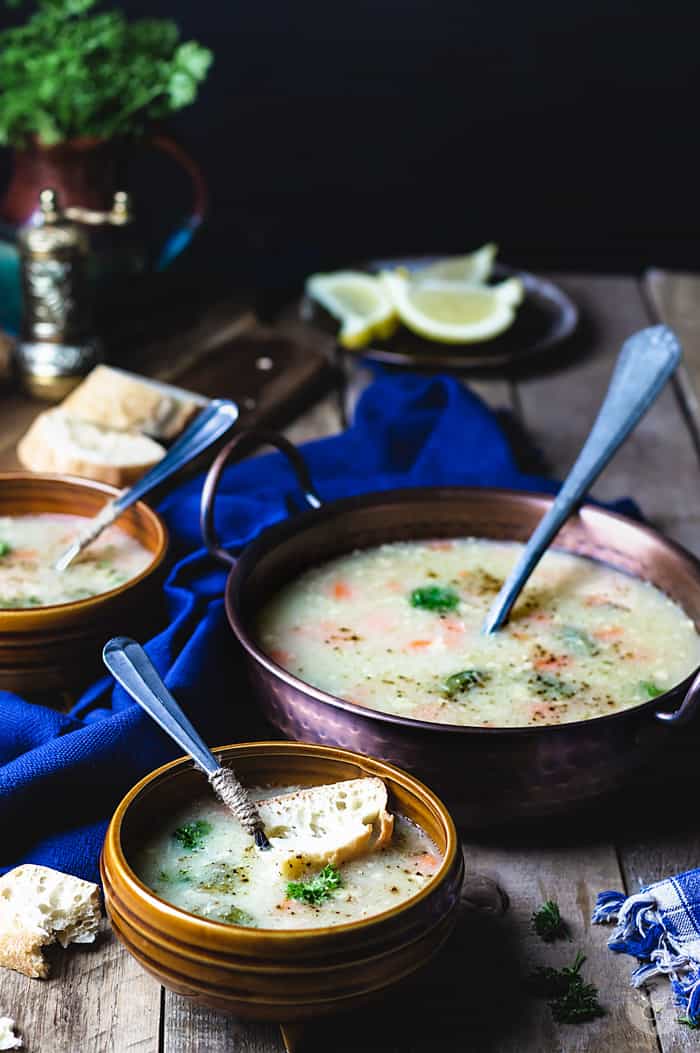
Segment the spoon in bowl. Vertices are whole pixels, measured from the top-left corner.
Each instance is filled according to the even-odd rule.
[[[105,505],[54,564],[54,570],[64,572],[93,541],[126,510],[202,453],[228,431],[238,419],[238,410],[234,403],[227,400],[217,399],[211,401],[157,464],[132,486],[124,490],[116,497]]]
[[[264,831],[262,820],[254,803],[231,769],[221,767],[165,685],[143,649],[137,642],[127,637],[116,637],[107,642],[103,650],[103,661],[114,678],[154,721],[193,759],[196,766],[205,773],[215,793],[254,839],[258,849],[270,849],[270,844]]]
[[[643,329],[625,341],[619,356],[602,406],[583,447],[554,501],[528,541],[519,559],[493,602],[482,627],[482,634],[490,635],[505,623],[517,599],[551,541],[585,496],[594,482],[655,400],[678,365],[682,356],[682,349],[674,333],[666,326],[660,325]]]

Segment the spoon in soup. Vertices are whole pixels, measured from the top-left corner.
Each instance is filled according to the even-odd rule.
[[[270,849],[270,844],[263,828],[263,822],[254,803],[232,770],[221,766],[168,690],[143,649],[137,642],[127,637],[116,637],[107,642],[103,650],[103,661],[114,678],[154,721],[193,759],[196,766],[205,773],[215,793],[253,838],[258,849]]]
[[[229,431],[238,418],[238,409],[232,401],[217,399],[211,401],[159,462],[132,486],[124,490],[116,497],[105,505],[54,564],[54,570],[64,572],[93,541],[125,511],[198,456]]]
[[[505,623],[517,599],[553,538],[585,496],[594,482],[655,400],[678,365],[682,356],[682,349],[674,333],[666,326],[660,325],[643,329],[625,341],[619,356],[602,406],[583,447],[554,501],[528,541],[519,559],[493,602],[482,627],[482,634],[490,635]]]

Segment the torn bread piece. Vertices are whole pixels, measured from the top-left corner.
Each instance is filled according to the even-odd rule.
[[[77,417],[95,424],[120,430],[135,430],[160,440],[169,440],[178,436],[208,402],[204,396],[197,396],[181,389],[109,366],[100,365],[95,367],[82,383],[75,388],[61,404],[62,409]]]
[[[17,446],[17,454],[21,463],[31,471],[77,475],[121,487],[129,486],[163,458],[166,452],[160,444],[136,431],[121,431],[78,419],[60,408],[55,408],[39,414]]]
[[[0,1015],[0,1051],[22,1048],[22,1040],[15,1032],[16,1025],[14,1019],[9,1017]]]
[[[10,968],[30,977],[46,978],[49,974],[49,965],[43,954],[43,949],[56,942],[65,948],[71,943],[86,943],[94,941],[101,915],[98,885],[44,866],[24,863],[0,878],[0,967]]]
[[[312,787],[257,802],[258,809],[273,850],[280,856],[280,871],[284,877],[294,879],[314,871],[330,863],[335,865],[379,849],[391,840],[395,818],[387,811],[387,791],[383,781],[374,776]]]

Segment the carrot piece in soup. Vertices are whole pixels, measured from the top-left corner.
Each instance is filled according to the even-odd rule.
[[[421,871],[432,873],[439,867],[439,860],[433,853],[426,852],[418,856],[416,861]]]
[[[624,629],[620,626],[609,626],[596,630],[594,630],[593,635],[598,639],[604,642],[616,640],[620,639],[624,634]]]
[[[557,671],[565,668],[571,664],[571,659],[569,656],[561,655],[548,654],[540,658],[536,658],[533,663],[535,668],[539,671],[545,670],[550,671]]]
[[[347,582],[340,580],[334,583],[332,590],[333,598],[340,600],[352,598],[352,590]]]

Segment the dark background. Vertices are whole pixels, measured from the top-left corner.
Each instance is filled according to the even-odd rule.
[[[196,105],[178,115],[170,125],[205,168],[212,195],[211,219],[182,265],[201,275],[234,271],[254,282],[280,287],[314,270],[377,254],[466,251],[489,239],[498,240],[505,260],[527,266],[634,271],[649,264],[692,267],[700,265],[697,164],[700,15],[696,2],[523,2],[479,3],[472,0],[235,1],[225,0],[125,0],[128,13],[175,17],[184,32],[211,47],[217,59]],[[163,162],[143,163],[138,176],[143,210],[146,191],[167,201],[158,209],[183,211],[186,188]]]

